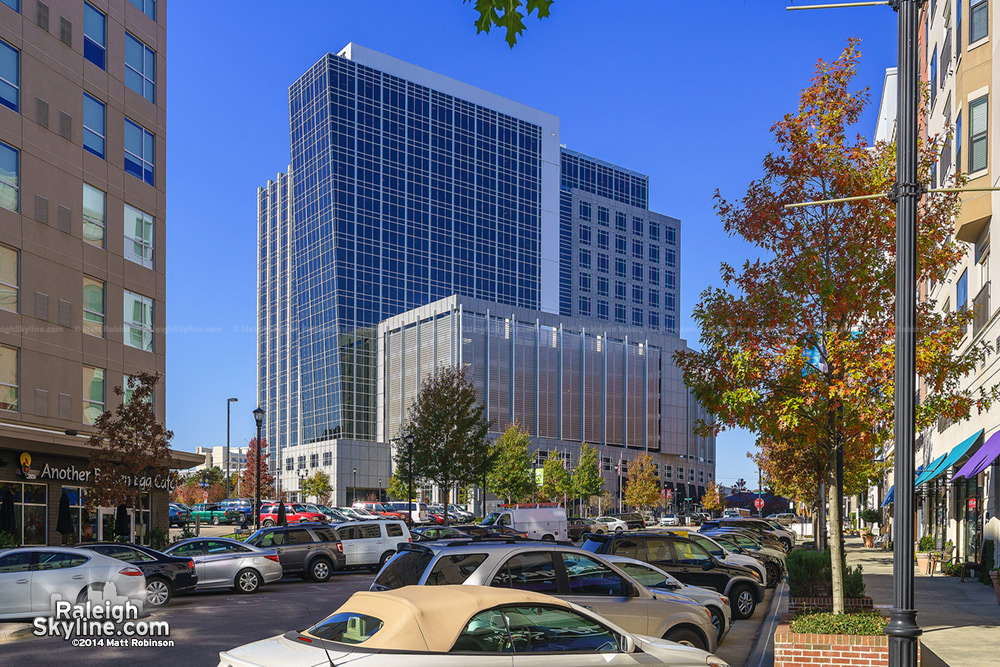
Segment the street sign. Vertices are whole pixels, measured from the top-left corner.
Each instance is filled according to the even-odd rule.
[[[756,509],[761,510],[764,506],[765,502],[762,498],[757,498],[754,503]]]
[[[203,491],[203,501],[208,501],[208,495],[209,497],[208,491]]]

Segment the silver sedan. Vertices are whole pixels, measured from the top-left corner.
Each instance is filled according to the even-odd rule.
[[[278,581],[284,575],[276,551],[259,548],[236,540],[225,538],[191,538],[175,544],[163,552],[171,556],[192,558],[199,579],[196,591],[220,588],[232,588],[240,593],[255,593],[263,584]]]

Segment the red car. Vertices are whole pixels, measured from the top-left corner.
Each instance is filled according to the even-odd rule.
[[[297,503],[285,503],[286,521],[288,524],[310,522],[320,522],[325,523],[329,520],[324,514],[312,511]],[[277,526],[279,503],[272,503],[270,504],[262,504],[260,517],[262,526],[266,527]]]
[[[355,502],[353,507],[363,509],[393,519],[406,520],[406,512],[400,512],[388,505],[377,502]]]

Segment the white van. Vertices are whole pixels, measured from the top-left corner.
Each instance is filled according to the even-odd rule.
[[[408,503],[404,501],[395,501],[386,503],[396,511],[405,513],[409,508],[411,520],[414,524],[427,523],[430,521],[428,515],[428,508],[427,504],[422,502],[418,503],[414,502]]]
[[[505,526],[526,533],[529,538],[551,540],[568,540],[568,522],[564,507],[552,504],[521,504],[508,506],[502,505],[484,519],[481,525],[494,525]]]
[[[342,542],[346,567],[367,567],[373,572],[377,572],[389,557],[395,554],[399,545],[411,542],[411,535],[405,523],[399,520],[374,520],[334,524]]]

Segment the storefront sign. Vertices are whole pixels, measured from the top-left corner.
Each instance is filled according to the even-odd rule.
[[[84,470],[72,465],[58,467],[44,464],[40,471],[31,469],[31,455],[25,452],[20,455],[21,472],[26,479],[49,479],[59,481],[90,483],[99,473],[101,469]],[[145,489],[152,487],[156,489],[173,490],[174,486],[172,475],[156,475],[154,476],[139,476],[133,477],[125,476],[124,481],[129,486]]]
[[[970,511],[975,511],[977,506],[977,499],[974,497],[970,497],[967,503],[969,512]]]

